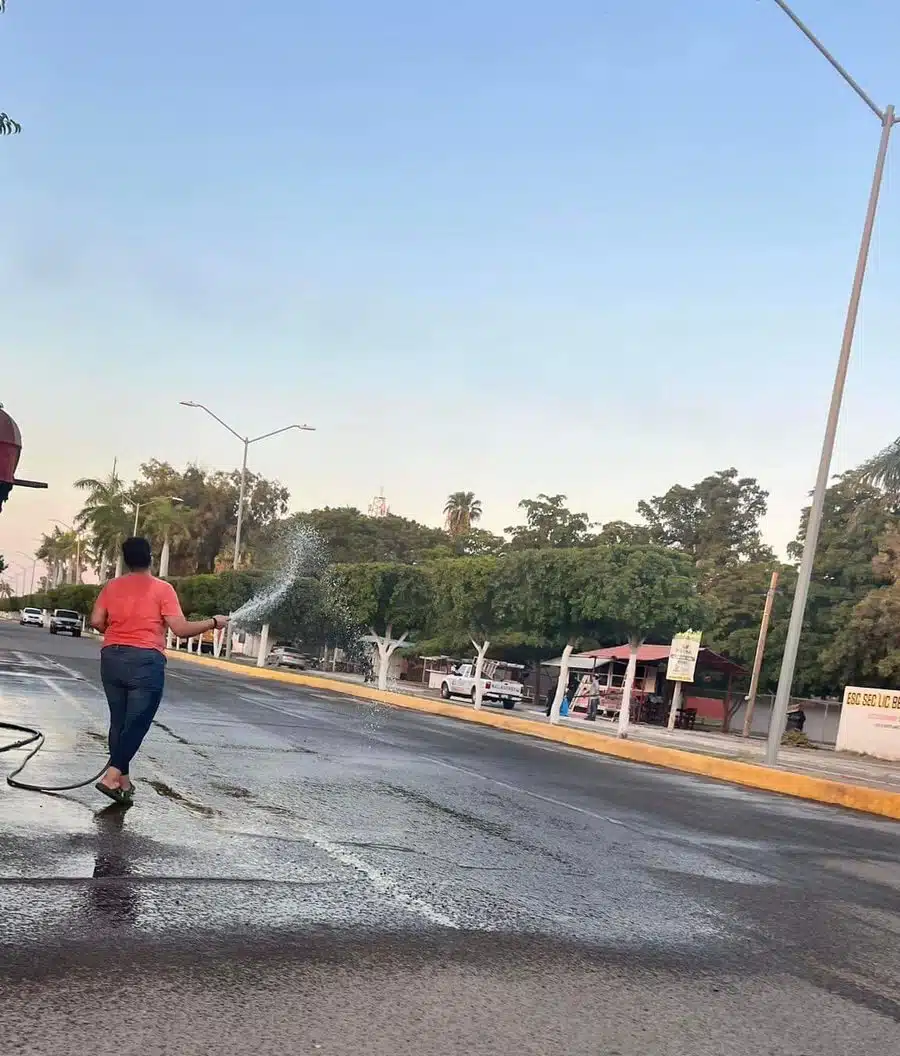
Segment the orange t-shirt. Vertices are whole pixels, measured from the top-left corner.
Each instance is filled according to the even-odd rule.
[[[98,604],[106,609],[108,618],[104,638],[104,645],[121,645],[165,651],[165,617],[182,616],[182,610],[175,591],[169,583],[146,574],[131,573],[112,580],[105,585],[98,598]]]

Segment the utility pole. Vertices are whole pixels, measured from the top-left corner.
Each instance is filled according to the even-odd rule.
[[[742,734],[743,738],[749,738],[751,731],[752,721],[759,681],[761,668],[764,656],[768,630],[779,578],[779,571],[774,571],[771,576],[770,585],[766,597],[759,633],[755,657],[752,670],[751,681],[746,703],[746,708]]]
[[[767,765],[775,765],[786,721],[808,594],[824,508],[834,446],[848,368],[891,132],[898,119],[892,106],[881,109],[791,9],[785,0],[773,0],[880,121],[881,133],[873,177],[844,328],[809,516],[802,559],[800,564],[776,695],[769,727],[765,759]]]

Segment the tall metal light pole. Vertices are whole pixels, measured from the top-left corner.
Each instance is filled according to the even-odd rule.
[[[9,568],[19,568],[19,572],[15,573],[15,578],[14,582],[17,597],[23,597],[25,590],[25,582],[27,575],[27,570],[24,566],[17,562],[10,562]],[[21,588],[20,585],[20,574],[21,576]]]
[[[250,445],[270,437],[295,429],[303,431],[315,431],[315,428],[307,425],[292,424],[252,438],[241,435],[207,407],[193,401],[179,401],[182,405],[203,410],[213,418],[243,444],[243,455],[238,502],[233,564],[233,570],[237,570],[239,566],[240,548],[245,498],[248,453]],[[226,641],[226,656],[230,657],[232,644],[232,632],[229,626]]]
[[[15,553],[20,556],[24,557],[31,562],[31,574],[29,590],[30,595],[34,593],[34,582],[36,569],[36,565],[39,559],[22,551],[16,551]]]
[[[315,431],[315,427],[311,427],[307,425],[292,424],[252,438],[246,437],[241,435],[207,407],[193,401],[180,401],[181,405],[203,410],[212,417],[243,444],[243,456],[237,514],[236,533],[233,563],[233,569],[237,570],[239,566],[239,561],[244,502],[245,498],[248,451],[251,445],[257,442],[294,429],[305,431]]]
[[[848,308],[813,496],[810,508],[805,540],[769,731],[765,759],[768,766],[776,763],[786,720],[807,599],[824,506],[836,433],[849,361],[891,132],[898,119],[892,106],[881,109],[840,64],[783,0],[773,0],[816,48],[875,115],[881,124],[880,140]]]

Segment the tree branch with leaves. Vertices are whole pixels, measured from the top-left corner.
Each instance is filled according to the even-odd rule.
[[[0,135],[14,135],[21,132],[21,125],[5,112],[0,112]],[[6,8],[6,0],[0,0],[0,13],[4,12]]]

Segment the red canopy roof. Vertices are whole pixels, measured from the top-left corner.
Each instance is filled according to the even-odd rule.
[[[698,666],[736,675],[746,673],[744,668],[727,658],[701,646],[698,657]],[[670,645],[643,645],[638,648],[637,659],[639,663],[659,663],[668,659],[670,649]],[[630,648],[627,644],[576,654],[585,657],[592,657],[626,662],[630,656]]]

